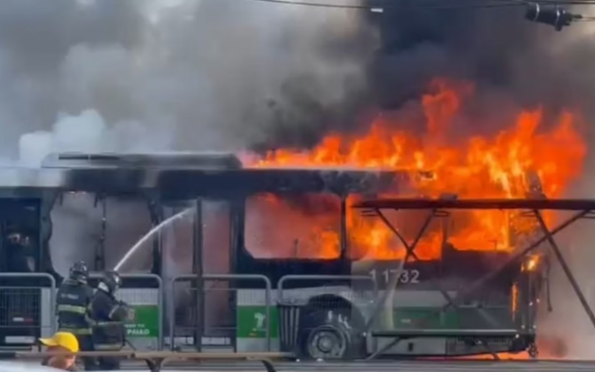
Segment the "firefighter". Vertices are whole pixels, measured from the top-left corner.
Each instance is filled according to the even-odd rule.
[[[93,297],[94,291],[87,283],[88,275],[88,268],[84,262],[80,261],[74,264],[70,269],[68,278],[63,282],[58,290],[57,295],[56,311],[58,318],[58,330],[61,332],[68,332],[74,334],[78,340],[81,351],[93,351],[92,328],[92,322],[90,317],[89,308],[90,303]],[[94,370],[95,364],[93,358],[83,357],[83,362],[86,370]]]
[[[128,316],[128,306],[124,303],[116,299],[115,295],[121,284],[121,279],[117,272],[109,271],[104,273],[90,306],[91,316],[94,322],[93,335],[94,347],[96,351],[120,351],[124,345],[126,332],[124,323]],[[116,370],[120,369],[120,362],[118,358],[110,357],[98,357],[100,370]]]

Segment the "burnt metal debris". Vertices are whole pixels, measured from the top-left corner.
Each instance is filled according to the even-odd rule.
[[[553,255],[558,261],[590,321],[595,328],[595,315],[554,238],[555,235],[580,219],[592,218],[595,211],[595,200],[579,199],[484,199],[436,199],[401,198],[397,199],[379,199],[363,201],[352,207],[361,209],[366,216],[378,216],[389,229],[403,242],[406,249],[406,255],[400,265],[405,265],[410,259],[417,260],[415,250],[421,236],[425,233],[430,221],[434,218],[447,215],[449,210],[522,210],[525,217],[534,217],[542,233],[541,237],[529,242],[526,247],[520,247],[506,262],[469,285],[453,298],[437,285],[436,289],[443,294],[447,303],[433,314],[458,307],[466,298],[481,291],[485,284],[512,265],[520,261],[544,243],[548,244]],[[391,338],[393,341],[372,355],[372,359],[389,349],[401,340],[416,337],[437,337],[438,335],[462,338],[472,336],[479,339],[492,337],[496,334],[504,337],[508,336],[528,338],[533,346],[536,334],[534,327],[524,327],[524,329],[505,329],[489,330],[483,329],[464,330],[400,329],[373,331],[372,327],[386,298],[383,298],[377,305],[372,318],[366,326],[366,331],[370,331],[373,337],[382,338]],[[420,229],[416,238],[411,244],[407,244],[397,228],[385,217],[384,210],[423,210],[429,210],[428,219]],[[542,210],[570,211],[576,212],[561,222],[557,227],[551,229],[546,226],[542,214]],[[401,272],[397,272],[391,284],[393,289],[398,282]],[[498,359],[497,355],[489,350],[488,342],[482,342],[488,352]]]

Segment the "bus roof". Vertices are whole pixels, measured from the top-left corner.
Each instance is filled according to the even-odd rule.
[[[172,169],[238,169],[242,167],[242,163],[236,155],[229,153],[205,152],[185,152],[141,153],[79,153],[71,152],[69,153],[57,153],[48,155],[42,162],[42,168],[63,169],[80,169],[99,168],[103,169],[116,168],[123,168],[127,169],[131,168]]]
[[[51,155],[44,160],[42,168],[0,167],[0,189],[6,194],[35,194],[45,190],[96,192],[111,195],[136,194],[149,191],[158,193],[162,198],[184,200],[203,196],[226,197],[237,195],[247,195],[264,192],[294,192],[298,193],[317,192],[330,192],[340,194],[353,192],[377,193],[390,188],[398,187],[399,181],[410,176],[409,172],[396,172],[376,170],[310,169],[286,169],[242,168],[240,160],[234,154],[198,153],[138,154],[91,154],[70,153]]]

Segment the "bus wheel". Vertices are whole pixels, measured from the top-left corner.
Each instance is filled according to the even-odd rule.
[[[308,358],[318,360],[329,360],[344,359],[347,355],[347,351],[349,348],[349,335],[337,326],[332,324],[327,324],[316,327],[309,332],[305,347]]]
[[[303,319],[303,327],[300,332],[300,350],[303,357],[307,359],[322,360],[328,360],[347,359],[354,356],[354,344],[353,339],[355,336],[351,330],[352,328],[350,319],[347,315],[350,313],[346,310],[332,309],[326,310],[318,309],[314,309],[306,314]]]

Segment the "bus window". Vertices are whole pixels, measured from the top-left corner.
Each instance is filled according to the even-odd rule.
[[[340,224],[341,216],[340,199],[337,195],[325,194],[309,194],[287,195],[260,194],[249,197],[246,202],[246,211],[244,237],[246,249],[254,258],[269,259],[287,259],[291,258],[314,259],[335,259],[340,257]]]
[[[450,212],[450,217],[447,241],[456,249],[462,251],[508,251],[512,250],[510,232],[509,228],[511,211],[489,210],[455,210]],[[533,223],[534,219],[521,219],[521,222],[528,221]]]
[[[38,241],[39,237],[39,200],[4,198],[0,200],[0,233],[1,237],[0,252],[0,269],[4,272],[34,272],[38,270],[40,254]]]
[[[366,261],[375,260],[379,261],[396,260],[404,258],[406,254],[405,246],[395,233],[385,224],[381,218],[362,215],[361,211],[347,207],[347,233],[350,258],[355,261]],[[417,210],[399,211],[386,209],[382,211],[384,216],[393,227],[397,229],[407,244],[412,244],[423,225],[428,215],[428,210]],[[415,253],[422,260],[433,260],[440,259],[443,236],[443,231],[440,219],[434,217],[416,246]],[[357,201],[357,197],[349,197],[348,206]]]
[[[134,244],[152,228],[151,222],[146,200],[138,198],[112,198],[98,199],[96,195],[85,193],[63,193],[60,203],[54,204],[51,214],[52,224],[52,234],[49,243],[49,251],[54,268],[61,276],[66,277],[70,267],[73,263],[80,260],[85,261],[91,270],[98,271],[113,268]],[[125,263],[122,269],[129,272],[148,272],[152,265],[152,239]]]
[[[203,220],[203,246],[202,250],[203,256],[203,272],[206,274],[222,274],[230,272],[230,206],[227,201],[213,200],[203,200],[202,206]]]
[[[8,233],[5,243],[7,264],[7,271],[12,272],[26,273],[29,272],[35,272],[36,268],[35,261],[35,255],[34,253],[35,247],[29,235],[19,232]]]
[[[89,223],[94,231],[95,244],[101,244],[102,234],[104,239],[104,261],[106,269],[113,268],[132,247],[148,232],[152,229],[152,222],[146,200],[131,198],[127,199],[121,198],[106,198],[105,203],[105,214],[106,220],[105,231],[101,231],[102,227],[103,208],[100,204],[88,215],[90,219]],[[153,243],[157,237],[154,237],[136,252],[123,267],[124,271],[135,272],[150,272],[153,265]]]

